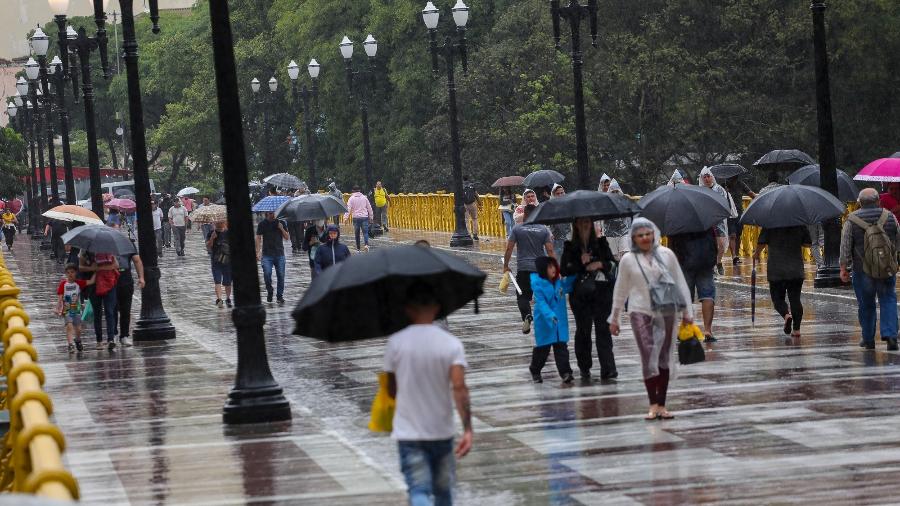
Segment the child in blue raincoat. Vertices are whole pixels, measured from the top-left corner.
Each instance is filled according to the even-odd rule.
[[[572,292],[575,276],[561,278],[559,266],[556,260],[550,257],[540,257],[535,260],[537,272],[531,274],[531,283],[534,296],[534,326],[535,346],[533,350],[531,364],[529,368],[535,383],[542,383],[541,372],[552,348],[557,369],[565,384],[572,383],[573,375],[569,360],[569,353],[567,345],[569,338],[566,295]]]

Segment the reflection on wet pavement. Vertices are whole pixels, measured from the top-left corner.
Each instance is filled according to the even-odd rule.
[[[756,326],[750,324],[749,291],[738,288],[720,288],[715,330],[721,342],[707,348],[708,362],[680,368],[671,388],[669,407],[679,416],[673,421],[647,423],[641,419],[647,405],[637,354],[626,319],[622,335],[615,340],[619,379],[563,386],[548,363],[542,385],[531,384],[527,367],[533,337],[522,335],[513,297],[497,292],[499,263],[492,244],[470,258],[490,273],[478,316],[468,306],[449,318],[452,331],[466,342],[476,435],[475,450],[458,465],[458,503],[480,505],[544,504],[805,503],[890,503],[900,487],[887,478],[900,458],[900,437],[893,434],[900,388],[899,354],[859,350],[855,307],[839,301],[807,300],[803,338],[786,340],[766,294],[760,294]],[[384,339],[334,345],[291,335],[290,311],[309,283],[306,256],[289,256],[287,306],[268,305],[267,339],[273,372],[290,399],[295,416],[291,423],[237,427],[222,426],[221,409],[233,380],[236,348],[229,313],[216,308],[207,259],[196,231],[189,235],[188,256],[162,258],[164,302],[179,334],[173,342],[144,344],[111,353],[90,350],[77,357],[66,353],[61,321],[52,315],[54,290],[62,269],[42,258],[29,241],[18,241],[8,261],[22,288],[58,423],[66,434],[68,463],[80,482],[85,504],[404,504],[404,486],[392,440],[367,430],[369,404],[375,392]]]

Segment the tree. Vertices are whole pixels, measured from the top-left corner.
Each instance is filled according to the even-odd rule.
[[[10,127],[0,128],[0,198],[10,199],[25,193],[26,187],[23,178],[28,175],[28,169],[25,164],[26,144],[21,135]]]

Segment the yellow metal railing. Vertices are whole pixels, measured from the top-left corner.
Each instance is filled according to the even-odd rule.
[[[78,500],[79,488],[76,480],[63,464],[62,457],[65,447],[65,439],[59,428],[49,421],[53,410],[50,398],[42,389],[45,376],[37,361],[37,352],[31,344],[33,337],[28,327],[29,317],[18,299],[19,291],[0,253],[0,335],[3,347],[2,361],[0,373],[6,382],[6,392],[0,399],[0,406],[9,413],[10,427],[0,443],[0,491],[32,494],[58,500]]]

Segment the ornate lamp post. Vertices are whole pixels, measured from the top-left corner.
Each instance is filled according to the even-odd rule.
[[[576,122],[575,126],[576,142],[576,157],[579,189],[590,189],[590,179],[583,92],[583,56],[580,31],[582,20],[589,19],[592,46],[596,47],[597,31],[597,17],[598,7],[597,0],[588,0],[586,7],[581,5],[578,0],[570,0],[567,6],[561,8],[559,0],[551,0],[550,4],[553,21],[553,36],[556,48],[560,50],[560,18],[569,21],[571,34],[571,54],[574,82],[574,94]]]
[[[16,86],[17,92],[14,98],[14,103],[18,106],[19,110],[23,115],[23,134],[28,142],[30,157],[31,175],[29,183],[29,187],[31,198],[29,205],[29,224],[28,231],[33,239],[38,238],[37,234],[39,228],[39,206],[37,200],[37,174],[35,148],[33,137],[31,107],[30,102],[27,98],[29,85],[21,76],[17,81]]]
[[[91,53],[100,46],[98,40],[87,36],[85,28],[81,27],[77,32],[77,37],[73,40],[69,32],[68,40],[68,46],[74,49],[79,59],[82,78],[82,89],[85,126],[88,148],[88,159],[90,183],[90,197],[92,209],[98,213],[102,213],[103,207],[99,161],[94,106],[94,95],[91,71]],[[74,83],[76,74],[74,64],[71,73]]]
[[[256,102],[263,113],[263,168],[262,173],[266,176],[272,174],[271,151],[270,112],[271,105],[274,101],[274,94],[276,93],[278,85],[277,79],[273,75],[268,82],[270,92],[268,96],[259,92],[261,88],[259,79],[255,78],[251,81],[251,89],[257,100]]]
[[[42,93],[37,82],[40,72],[39,64],[33,58],[29,58],[25,65],[26,76],[29,82],[30,94],[30,102],[34,108],[30,111],[32,114],[32,133],[37,142],[38,158],[38,164],[40,191],[40,200],[38,208],[39,215],[46,211],[46,207],[48,203],[47,188],[45,170],[42,134],[42,121],[43,117],[41,105],[42,101]]]
[[[267,357],[264,330],[266,312],[261,303],[257,267],[252,263],[235,266],[233,274],[235,305],[232,316],[237,332],[238,363],[235,384],[223,409],[223,421],[228,424],[270,422],[291,420],[291,410],[281,388],[272,376]],[[209,4],[211,21],[220,128],[225,191],[229,224],[229,245],[236,258],[251,258],[255,256],[253,223],[248,192],[248,173],[244,147],[237,77],[228,7],[228,2],[216,1]]]
[[[57,114],[59,119],[61,136],[66,198],[66,204],[75,204],[77,200],[75,193],[75,188],[70,146],[69,131],[69,115],[66,104],[65,95],[65,77],[62,60],[57,56],[50,62],[49,73],[54,79],[54,84],[55,94],[57,101]]]
[[[46,56],[49,48],[49,39],[39,26],[33,34],[31,40],[33,50],[38,57],[40,86],[43,94],[43,105],[46,124],[47,147],[51,196],[54,201],[59,202],[59,189],[57,167],[55,156],[53,120],[53,95],[51,94]]]
[[[58,29],[58,41],[59,53],[61,57],[61,67],[62,75],[67,78],[69,72],[66,21],[66,16],[69,5],[69,0],[48,0],[49,5],[51,10],[54,15],[54,20]]]
[[[455,69],[455,55],[460,57],[464,74],[467,73],[467,56],[465,30],[468,19],[468,9],[462,1],[458,0],[452,11],[459,42],[454,43],[451,36],[447,36],[442,47],[437,44],[437,29],[440,13],[430,0],[422,11],[423,20],[429,33],[429,44],[433,74],[439,73],[438,57],[442,52],[446,64],[451,144],[451,158],[454,193],[454,210],[456,227],[450,242],[450,247],[464,247],[473,245],[473,240],[466,227],[464,208],[460,138],[456,98]]]
[[[310,98],[318,105],[318,77],[320,70],[320,66],[316,60],[312,59],[306,68],[312,81],[312,88],[311,92],[304,84],[300,95],[302,99],[302,112],[304,116],[304,121],[306,141],[306,148],[309,177],[309,188],[313,193],[318,189],[316,173],[315,146],[315,139],[313,129],[313,120],[314,112],[310,105]],[[287,68],[292,87],[293,104],[298,104],[298,94],[297,81],[300,71],[299,67],[293,59]]]
[[[345,35],[339,46],[341,54],[344,59],[349,92],[352,97],[355,93],[358,97],[361,113],[364,155],[364,172],[366,184],[366,191],[371,190],[374,186],[368,119],[369,94],[374,92],[375,85],[372,64],[377,52],[377,42],[370,33],[362,44],[368,58],[366,63],[357,71],[353,71],[352,58],[355,44]],[[364,82],[359,86],[357,76]]]

